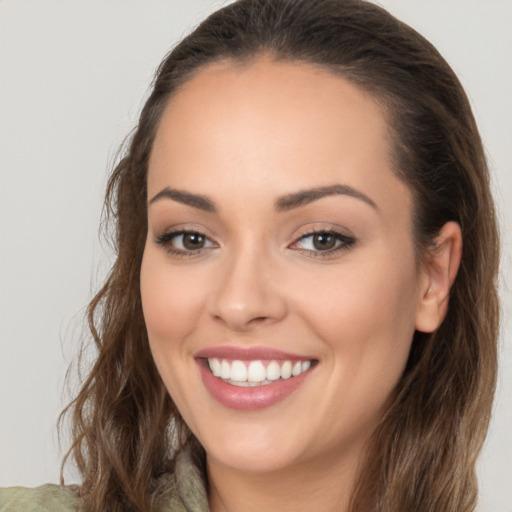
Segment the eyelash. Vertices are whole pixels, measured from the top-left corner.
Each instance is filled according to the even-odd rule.
[[[184,257],[191,257],[196,256],[203,252],[207,247],[202,247],[198,249],[189,249],[191,250],[175,248],[172,244],[172,240],[178,237],[186,235],[195,235],[202,238],[214,246],[209,237],[199,231],[184,229],[181,230],[164,233],[156,237],[156,243],[164,247],[167,252],[175,256]]]
[[[173,231],[164,233],[156,237],[155,242],[165,248],[167,252],[175,256],[184,257],[192,257],[200,255],[206,249],[217,246],[207,235],[198,231],[183,229],[184,230]],[[332,229],[322,229],[318,230],[313,230],[302,235],[288,247],[292,247],[303,241],[316,236],[334,237],[336,244],[334,248],[325,250],[297,249],[300,252],[309,257],[328,257],[341,251],[349,250],[356,242],[355,238]],[[182,249],[172,246],[172,240],[185,235],[195,235],[204,239],[211,246],[197,249]]]
[[[336,245],[333,249],[321,250],[299,249],[299,251],[310,257],[328,257],[339,252],[348,250],[356,243],[356,239],[352,237],[333,229],[316,229],[306,233],[297,239],[292,245],[296,245],[301,241],[318,236],[334,237]]]

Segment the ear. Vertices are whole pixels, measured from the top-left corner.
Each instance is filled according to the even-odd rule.
[[[422,264],[418,307],[416,311],[415,327],[418,331],[430,333],[434,331],[440,326],[446,315],[448,308],[450,289],[455,279],[460,264],[462,253],[462,238],[460,226],[455,222],[448,222],[442,228],[436,238],[434,249],[427,253]]]

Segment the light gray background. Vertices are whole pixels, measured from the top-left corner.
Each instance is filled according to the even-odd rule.
[[[99,244],[97,232],[106,177],[120,143],[134,125],[156,66],[171,46],[221,2],[209,0],[0,0],[0,429],[0,485],[32,485],[58,481],[60,456],[55,429],[56,417],[69,396],[64,387],[66,368],[76,357],[84,309],[110,262],[110,254]],[[504,320],[502,328],[501,371],[493,423],[480,465],[481,512],[512,512],[512,348],[510,344],[511,295],[512,155],[512,0],[384,0],[380,3],[421,32],[435,44],[458,73],[472,101],[491,164],[503,235],[502,291]]]

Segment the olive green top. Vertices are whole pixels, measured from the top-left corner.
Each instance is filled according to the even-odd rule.
[[[197,467],[193,463],[187,449],[178,454],[174,474],[164,475],[161,479],[162,493],[164,497],[159,512],[208,512],[209,510],[205,486],[204,482]],[[70,512],[79,510],[80,502],[78,486],[69,486],[65,487],[51,484],[47,484],[36,488],[13,487],[0,489],[0,512]]]
[[[65,512],[78,510],[78,499],[73,488],[67,487],[62,487],[51,484],[47,484],[42,486],[34,488],[14,487],[0,489],[0,511],[3,512]]]

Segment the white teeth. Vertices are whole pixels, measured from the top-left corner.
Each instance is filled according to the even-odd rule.
[[[228,383],[235,386],[242,387],[256,387],[269,384],[272,382],[268,380],[265,380],[261,382],[251,382],[249,381],[241,382],[233,380],[229,380]]]
[[[281,369],[281,378],[285,379],[289,379],[291,377],[292,373],[292,365],[290,361],[285,361],[282,366]]]
[[[220,361],[216,358],[214,358],[209,360],[209,364],[210,368],[211,369],[214,376],[219,377],[221,376],[221,365]]]
[[[251,387],[252,383],[245,381],[229,380],[229,383],[236,386],[243,387]]]
[[[226,360],[222,360],[221,367],[221,378],[224,379],[228,380],[230,379],[231,371],[231,367],[230,363]]]
[[[275,361],[271,361],[267,367],[267,379],[273,381],[279,379],[281,375],[281,370],[279,364]]]
[[[249,366],[248,371],[248,381],[253,382],[263,382],[266,378],[266,371],[264,366],[261,361],[252,361]]]
[[[248,380],[248,371],[246,365],[241,361],[233,361],[231,365],[230,378],[231,380],[240,382],[244,382]]]
[[[225,359],[209,358],[208,364],[214,376],[222,379],[233,385],[245,387],[251,387],[268,384],[279,379],[288,379],[299,375],[307,371],[311,366],[310,360],[292,362],[288,360],[280,362],[274,360],[269,362],[266,367],[262,361],[256,360],[249,363],[239,360],[230,361]]]

